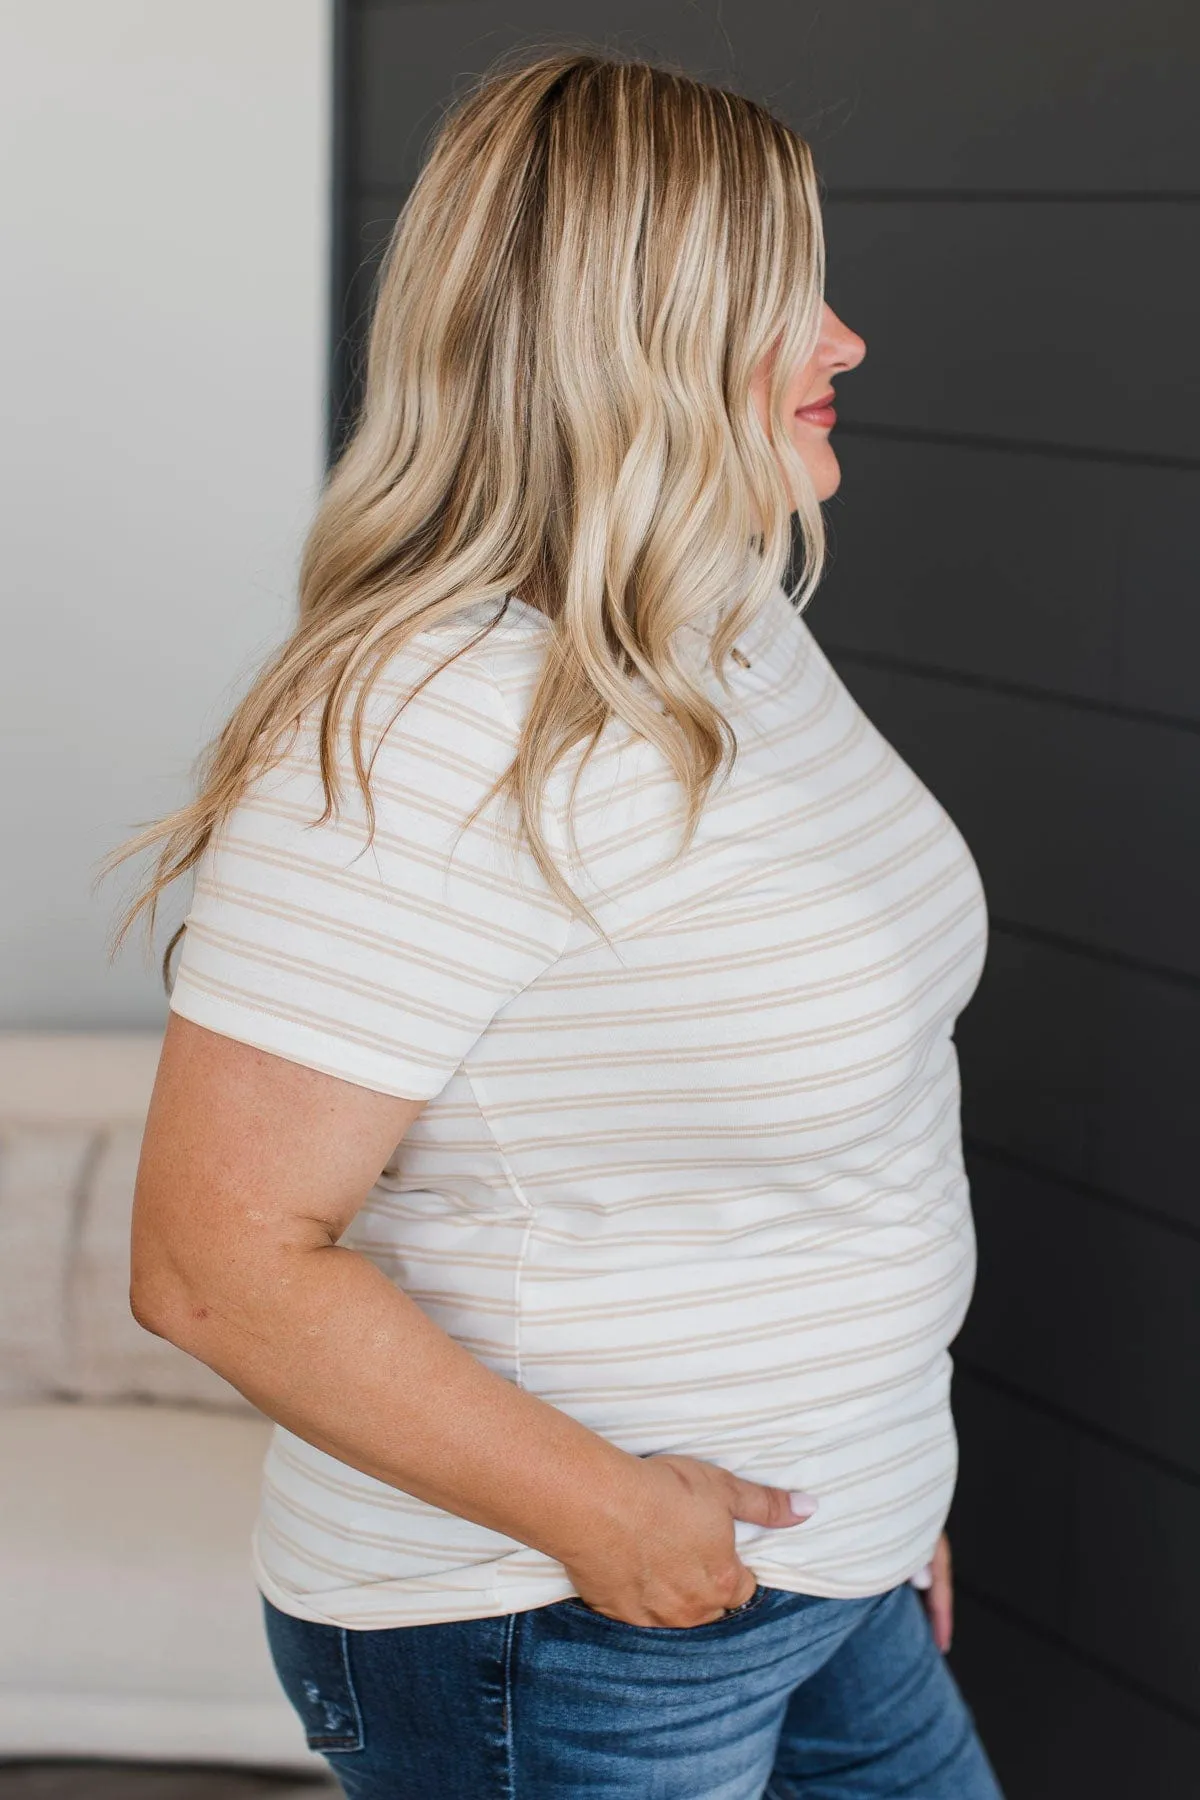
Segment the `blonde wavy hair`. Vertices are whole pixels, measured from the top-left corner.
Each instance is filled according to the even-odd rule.
[[[613,716],[663,751],[683,788],[685,849],[714,779],[737,757],[731,726],[678,652],[678,630],[722,607],[710,660],[723,684],[728,653],[787,571],[794,555],[791,515],[797,511],[803,556],[792,603],[804,606],[820,581],[826,552],[822,510],[780,410],[788,373],[813,354],[820,328],[826,264],[816,175],[808,144],[759,103],[664,66],[571,46],[498,62],[445,113],[395,226],[375,288],[361,409],[316,510],[301,559],[298,621],[202,756],[195,799],[118,847],[101,872],[158,843],[152,875],[117,925],[112,953],[143,910],[150,939],[162,890],[194,866],[253,778],[284,755],[301,718],[320,704],[320,759],[327,820],[339,807],[338,749],[349,709],[351,759],[373,836],[375,824],[363,712],[373,681],[413,635],[483,601],[518,594],[554,624],[513,762],[489,793],[515,801],[523,837],[549,885],[576,914],[595,921],[555,863],[539,822],[547,774],[578,743],[589,757]],[[757,368],[773,349],[765,434],[750,388]],[[183,926],[162,957],[164,985]]]

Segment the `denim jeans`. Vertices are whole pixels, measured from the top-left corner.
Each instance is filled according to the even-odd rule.
[[[964,1701],[938,1649],[916,1592],[907,1584],[878,1596],[826,1600],[759,1585],[750,1600],[718,1621],[693,1627],[643,1627],[610,1620],[575,1597],[516,1614],[403,1628],[351,1630],[294,1619],[264,1602],[269,1645],[279,1677],[313,1747],[323,1753],[351,1800],[667,1800],[999,1800],[1000,1791]]]

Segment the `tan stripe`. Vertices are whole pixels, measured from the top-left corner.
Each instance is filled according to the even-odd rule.
[[[883,956],[843,974],[778,986],[768,995],[752,1002],[741,996],[684,1003],[649,1005],[640,994],[636,1017],[638,1028],[674,1021],[758,1016],[781,1007],[790,1008],[799,999],[807,1000],[864,989],[910,963],[920,951],[933,944],[974,913],[976,903],[973,891],[956,907],[937,916],[926,929]],[[859,925],[842,927],[813,936],[804,948],[817,955],[876,936],[878,932],[924,907],[932,895],[957,884],[961,871],[953,867],[935,874],[924,890],[881,910]],[[523,1034],[627,1028],[631,1018],[627,1006],[605,1011],[591,1009],[562,1019],[535,1017],[505,1021],[504,1040],[511,1043]],[[699,960],[677,963],[672,971],[679,982],[740,965],[733,957],[706,963]],[[744,967],[770,963],[780,972],[800,948],[796,943],[779,945],[774,954],[747,958]],[[649,987],[652,978],[639,966],[636,977],[641,988]]]
[[[591,765],[598,792],[579,796],[577,816],[582,824],[594,816],[600,816],[611,807],[622,807],[635,797],[643,803],[660,792],[669,798],[679,787],[671,767],[655,753],[655,762],[648,773],[643,757],[629,775],[601,788],[599,778],[608,761],[618,758],[615,750],[608,758],[593,757]],[[832,683],[822,693],[819,703],[802,719],[785,718],[776,729],[756,736],[754,747],[758,752],[779,750],[825,722],[840,697]],[[792,780],[812,775],[833,761],[869,733],[869,724],[850,715],[847,737],[839,742],[842,747],[837,753],[827,748],[813,754],[813,758],[785,765],[783,772]],[[766,775],[738,791],[748,796],[757,796],[778,785],[780,772],[777,768],[773,775]],[[705,811],[723,807],[731,801],[732,790],[728,783],[712,787]],[[602,849],[610,840],[601,837],[596,840]],[[632,746],[625,746],[625,755],[629,756]]]
[[[221,845],[267,867],[289,868],[348,893],[362,893],[376,902],[389,900],[394,892],[376,876],[373,881],[353,876],[349,869],[315,858],[293,855],[230,832],[221,837]],[[465,892],[475,886],[490,899],[519,897],[523,905],[560,916],[565,909],[544,890],[508,876],[496,866],[466,863],[456,854],[452,867]],[[444,857],[410,843],[407,838],[380,825],[376,829],[373,850],[391,850],[404,863],[423,866],[442,877],[451,867]],[[331,820],[320,828],[330,840],[338,837],[360,846],[360,856],[366,849],[364,830]],[[406,906],[413,900],[410,888],[399,893]],[[462,836],[464,845],[472,842],[469,831]],[[266,805],[256,805],[252,810],[267,813]],[[435,918],[446,916],[433,911],[429,916]],[[476,914],[463,915],[476,922]],[[278,809],[272,809],[275,816],[282,816]],[[306,825],[313,822],[305,813]]]
[[[752,1408],[744,1396],[735,1395],[729,1411],[721,1411],[711,1404],[705,1404],[702,1425],[684,1415],[681,1428],[693,1434],[702,1428],[707,1440],[716,1444],[727,1432],[735,1444],[745,1442],[757,1424],[771,1424],[775,1439],[784,1427],[795,1441],[803,1442],[805,1434],[804,1413],[798,1409],[793,1390],[787,1398]],[[885,1377],[879,1375],[866,1384],[858,1376],[851,1394],[856,1407],[868,1400],[882,1404],[885,1396],[910,1392],[914,1385],[914,1369],[906,1365],[901,1372]],[[661,1446],[666,1428],[660,1418],[648,1422],[628,1416],[629,1399],[643,1400],[644,1389],[632,1396],[623,1388],[626,1411],[620,1427],[621,1443],[628,1446],[637,1443]],[[592,1402],[604,1397],[588,1392],[575,1397],[542,1389],[537,1391],[568,1411],[576,1404],[582,1412],[593,1412]],[[836,1398],[819,1403],[819,1410],[826,1413],[842,1402]],[[877,1429],[883,1429],[887,1421],[881,1418],[876,1421]]]
[[[302,1505],[293,1494],[286,1492],[268,1479],[264,1479],[264,1491],[274,1506],[276,1520],[283,1513],[301,1525],[307,1525],[344,1543],[417,1556],[444,1556],[454,1563],[462,1561],[462,1545],[451,1534],[441,1541],[436,1538],[405,1538],[397,1533],[390,1521],[388,1529],[376,1531],[364,1528],[359,1519],[349,1528]],[[430,1508],[428,1514],[432,1521],[447,1521],[446,1515]],[[473,1559],[481,1566],[492,1559],[490,1550]]]
[[[385,1001],[397,1005],[397,999],[376,983],[357,979],[345,972],[336,972],[326,965],[298,954],[270,951],[260,942],[240,938],[214,929],[199,918],[188,929],[195,931],[195,940],[223,950],[230,956],[242,957],[256,967],[304,977],[315,988],[335,989],[375,1004]],[[478,1015],[456,1011],[444,1003],[430,1004],[423,1001],[411,988],[403,996],[404,1015],[408,1018],[425,1018],[440,1027],[476,1032],[479,1028]],[[339,1013],[320,1015],[334,1032],[339,1029]],[[502,984],[497,985],[498,996],[503,997],[509,990]]]
[[[718,901],[722,903],[720,918],[725,920],[724,902],[748,887],[757,902],[757,886],[761,884],[762,870],[752,865],[718,882],[707,882],[700,893],[654,911],[644,911],[619,934],[610,928],[610,936],[618,942],[629,936],[654,936],[669,926],[678,933],[713,927],[713,910]],[[848,850],[868,842],[896,824],[921,805],[921,791],[913,785],[891,808],[859,825],[816,843],[807,841],[790,856],[782,853],[773,857],[771,867],[784,875],[793,868],[799,870],[828,858],[835,860]],[[703,901],[703,910],[697,919],[698,900]],[[802,891],[795,896],[799,903],[803,902]]]
[[[862,1234],[855,1220],[856,1214],[869,1212],[877,1200],[877,1193],[863,1193],[857,1202],[849,1201],[822,1209],[805,1207],[801,1214],[796,1203],[802,1187],[788,1183],[786,1207],[777,1214],[740,1229],[686,1227],[667,1220],[665,1229],[648,1228],[623,1234],[605,1233],[605,1250],[643,1249],[649,1245],[701,1247],[736,1255],[732,1247],[765,1235],[774,1238],[789,1224],[802,1231],[805,1254],[823,1253],[845,1238],[852,1241]],[[536,1237],[538,1244],[575,1245],[584,1250],[594,1242],[594,1233],[557,1230],[539,1219]],[[960,1176],[954,1171],[951,1189],[938,1195],[899,1222],[908,1230],[942,1205],[951,1194],[956,1200]],[[918,1192],[939,1169],[938,1163],[921,1170],[911,1181],[891,1184],[888,1194],[893,1201]],[[681,1196],[658,1203],[666,1211],[685,1204]],[[729,1191],[728,1200],[753,1198],[741,1188]],[[824,1220],[833,1228],[814,1235],[813,1227]],[[873,1234],[878,1227],[869,1219],[864,1228]],[[764,1254],[778,1254],[774,1246]],[[655,1204],[646,1199],[643,1208]],[[710,1206],[715,1196],[706,1196]]]
[[[591,1345],[578,1349],[557,1348],[532,1354],[528,1348],[529,1336],[548,1327],[645,1316],[650,1309],[615,1305],[556,1309],[544,1316],[537,1306],[513,1305],[510,1322],[520,1319],[523,1345],[521,1360],[524,1368],[564,1368],[573,1366],[641,1369],[647,1358],[689,1357],[700,1350],[725,1349],[767,1341],[777,1345],[861,1320],[878,1319],[911,1311],[921,1303],[951,1291],[959,1293],[961,1277],[973,1267],[973,1255],[968,1252],[934,1282],[883,1298],[823,1310],[810,1317],[763,1321],[734,1330],[718,1330],[712,1323],[709,1308],[717,1303],[717,1296],[694,1289],[684,1302],[675,1299],[661,1310],[688,1311],[704,1318],[704,1324],[688,1335],[667,1339],[656,1334],[611,1348]],[[459,1295],[448,1297],[450,1320],[446,1328],[456,1342],[500,1363],[512,1358],[512,1335],[497,1339],[466,1331],[456,1320],[465,1310],[472,1318],[488,1309]],[[798,1302],[807,1301],[813,1288],[823,1285],[845,1286],[853,1271],[846,1268],[812,1281],[797,1277],[790,1282],[738,1281],[737,1303],[790,1293]],[[434,1306],[434,1299],[415,1286],[404,1291],[421,1306]],[[930,1260],[928,1246],[918,1255],[895,1259],[897,1268]],[[739,1376],[735,1379],[772,1379],[770,1370],[758,1377]],[[636,1392],[645,1391],[637,1381]]]
[[[475,986],[487,980],[487,970],[438,953],[435,946],[427,948],[409,939],[401,940],[362,926],[352,927],[339,918],[291,903],[268,902],[223,880],[219,886],[208,881],[197,882],[197,894],[245,907],[260,917],[293,924],[377,954],[457,978],[468,975]],[[480,938],[488,938],[522,955],[545,956],[545,938],[536,939],[499,928],[472,927]],[[437,912],[429,908],[429,916],[444,924],[448,912],[444,906]],[[498,979],[495,983],[496,992],[506,992],[506,984]]]
[[[880,882],[884,878],[923,858],[954,830],[949,820],[941,820],[922,836],[851,877],[845,877],[810,890],[782,891],[773,902],[753,890],[745,874],[721,887],[720,932],[815,913]],[[593,947],[585,942],[569,950],[548,977],[556,992],[584,991],[590,986],[606,986],[613,980],[609,969],[575,971],[570,963]],[[752,967],[774,955],[773,946],[758,952],[747,943],[725,956],[708,956],[699,948],[694,959],[708,969]],[[714,937],[714,914],[708,905],[715,888],[705,888],[702,908],[680,918],[671,930],[674,938],[700,934]],[[809,864],[812,852],[807,847],[791,855],[782,855],[772,864],[772,877],[777,881],[791,869],[801,870]],[[825,848],[836,855],[876,834],[874,821],[870,829],[846,833]],[[638,964],[638,976],[670,975],[680,966],[674,961]],[[916,803],[910,794],[888,819],[889,823]],[[731,903],[740,885],[751,888],[741,908]],[[640,925],[627,931],[623,938],[650,936]],[[789,941],[801,945],[808,941],[803,933]],[[953,867],[963,866],[956,856]]]
[[[847,1280],[857,1265],[847,1262],[832,1270],[748,1279],[746,1271],[757,1258],[739,1260],[740,1277],[735,1296],[716,1294],[706,1286],[672,1295],[658,1293],[653,1298],[609,1301],[587,1306],[548,1308],[539,1305],[529,1321],[540,1326],[557,1322],[659,1316],[673,1310],[699,1310],[757,1296],[794,1292],[807,1296],[812,1288]],[[411,1267],[445,1267],[444,1246],[396,1245],[355,1232],[351,1247],[378,1262],[403,1261]],[[515,1301],[495,1302],[484,1296],[465,1297],[460,1289],[442,1290],[413,1284],[405,1287],[410,1298],[508,1317]],[[522,1285],[620,1276],[621,1270],[581,1270],[577,1263],[554,1267],[541,1259],[523,1269]],[[816,1243],[800,1228],[794,1250],[773,1247],[768,1256],[797,1255],[811,1256],[835,1248],[841,1238],[851,1240],[861,1234],[857,1229],[830,1232]],[[887,1271],[918,1263],[942,1252],[944,1233],[936,1246],[924,1241],[903,1254],[888,1258]],[[915,1230],[944,1205],[954,1182],[902,1222],[904,1230]],[[479,1253],[455,1254],[455,1266],[508,1269],[510,1255],[488,1258]],[[533,1244],[543,1244],[546,1235],[534,1224]],[[635,1355],[624,1350],[596,1354]],[[579,1239],[580,1246],[586,1248],[587,1239]],[[834,1314],[821,1314],[818,1322]]]
[[[928,1343],[959,1318],[962,1297],[957,1292],[954,1305],[916,1328],[892,1338],[875,1341],[856,1350],[821,1356],[807,1356],[798,1361],[776,1364],[762,1372],[728,1371],[665,1382],[639,1383],[634,1394],[638,1401],[694,1393],[708,1394],[732,1387],[747,1396],[756,1388],[833,1369],[849,1369],[874,1362],[883,1362],[903,1350]],[[552,1394],[557,1405],[629,1402],[629,1387],[602,1387],[566,1388],[555,1386],[541,1391]]]
[[[591,1218],[616,1218],[649,1210],[694,1208],[735,1198],[747,1202],[769,1197],[781,1198],[779,1187],[744,1182],[739,1171],[729,1171],[735,1186],[725,1193],[720,1190],[689,1188],[677,1193],[653,1191],[624,1200],[590,1201],[572,1197],[557,1198],[552,1209],[555,1216],[579,1213]],[[845,1168],[839,1175],[844,1182],[864,1185],[869,1189],[855,1202],[839,1201],[826,1209],[804,1206],[804,1225],[843,1219],[877,1204],[879,1178],[894,1161],[929,1143],[951,1115],[957,1125],[958,1097],[951,1091],[921,1133],[865,1164]],[[364,1203],[355,1223],[377,1216],[383,1221],[431,1223],[427,1197],[430,1177],[413,1175],[410,1187],[395,1189],[391,1179],[380,1182]],[[775,1219],[746,1227],[742,1232],[695,1228],[682,1232],[674,1223],[665,1241],[704,1244],[733,1243],[777,1227]],[[784,1218],[794,1218],[798,1198],[830,1187],[829,1174],[823,1169],[804,1180],[792,1172],[792,1158],[777,1160],[790,1171],[783,1194]],[[503,1222],[507,1215],[498,1203],[484,1208],[437,1214],[437,1226],[477,1231],[481,1222]],[[939,1158],[907,1182],[889,1184],[889,1195],[909,1194],[938,1168],[943,1145],[938,1144]],[[580,1182],[589,1175],[606,1178],[609,1165],[601,1162],[577,1167],[571,1181]],[[627,1238],[605,1233],[605,1244],[621,1248],[627,1242],[655,1241],[652,1234],[628,1234]],[[558,1241],[558,1233],[541,1221],[538,1240]],[[423,1195],[421,1203],[410,1207],[402,1204],[406,1191]],[[592,1242],[593,1231],[575,1237],[564,1233],[564,1241]],[[496,1184],[493,1192],[509,1196],[508,1186]],[[701,1165],[706,1173],[714,1173],[710,1160]]]
[[[975,945],[970,939],[927,974],[923,981],[891,1004],[850,1018],[847,1022],[746,1039],[672,1046],[669,1053],[639,1043],[608,1051],[592,1045],[575,1064],[559,1055],[535,1056],[526,1051],[505,1059],[497,1055],[488,1059],[487,1072],[490,1078],[518,1069],[525,1078],[539,1073],[560,1072],[573,1066],[594,1070],[644,1067],[657,1056],[669,1054],[672,1066],[711,1062],[716,1055],[726,1064],[749,1058],[784,1056],[827,1045],[845,1043],[915,1011],[918,1003],[945,983],[950,973],[975,958]],[[508,1045],[532,1034],[524,1021],[495,1021],[492,1041]],[[777,1010],[773,996],[756,1003],[747,1003],[730,1012],[730,1018],[750,1026],[755,1019]],[[581,1035],[590,1021],[577,1017],[570,1021],[547,1019],[539,1036],[551,1037],[559,1032]],[[814,984],[815,991],[851,993],[874,985],[870,975],[861,979],[846,978],[835,985]],[[795,1083],[808,1092],[844,1081],[840,1068],[827,1078],[807,1076]],[[955,923],[972,910],[973,901],[966,901],[951,922]],[[924,1022],[906,1043],[913,1044],[925,1035]],[[792,994],[803,995],[808,991],[801,985]],[[661,1089],[651,1097],[661,1102]],[[647,1014],[652,1025],[655,1015],[652,1009]],[[715,1006],[711,1016],[722,1016]],[[879,1066],[874,1061],[861,1066]],[[722,1095],[732,1091],[722,1086]]]
[[[172,990],[172,1003],[177,995],[184,996],[189,989],[194,993],[220,999],[244,1013],[295,1025],[329,1035],[332,1029],[326,1016],[300,1007],[271,1006],[228,983],[223,983],[192,968],[185,973],[181,967]],[[417,1068],[427,1068],[434,1073],[447,1073],[444,1061],[415,1049],[403,1050],[391,1039],[348,1024],[344,1020],[337,1023],[336,1038],[392,1060],[402,1059]]]
[[[696,1292],[686,1310],[704,1316],[704,1323],[691,1333],[671,1338],[654,1335],[622,1344],[619,1349],[593,1344],[576,1350],[563,1347],[531,1354],[528,1345],[530,1333],[554,1325],[584,1324],[594,1319],[616,1321],[639,1316],[639,1309],[623,1310],[619,1305],[557,1309],[545,1320],[535,1307],[522,1308],[523,1364],[526,1368],[584,1366],[590,1368],[630,1366],[640,1369],[646,1358],[687,1357],[702,1349],[729,1349],[760,1342],[790,1342],[853,1323],[910,1313],[923,1303],[960,1289],[960,1279],[973,1265],[972,1254],[965,1254],[934,1281],[872,1300],[861,1299],[850,1305],[830,1307],[827,1301],[819,1313],[783,1321],[774,1318],[733,1329],[717,1329],[705,1307],[705,1297]],[[737,1298],[746,1302],[789,1293],[800,1303],[824,1286],[845,1286],[853,1271],[844,1267],[835,1274],[790,1282],[739,1281]],[[932,1260],[927,1245],[918,1253],[894,1259],[898,1269]]]
[[[398,1489],[384,1484],[360,1471],[353,1471],[355,1479],[339,1480],[324,1469],[294,1454],[276,1439],[269,1450],[268,1465],[279,1463],[311,1484],[356,1504],[369,1503],[373,1508],[393,1510],[398,1515],[417,1517],[421,1515],[442,1516],[439,1510]],[[297,1440],[305,1451],[313,1455],[327,1456],[326,1452],[318,1452],[302,1440]]]
[[[819,798],[795,801],[789,809],[753,824],[748,823],[738,833],[744,844],[776,839],[802,824],[809,824],[873,792],[896,773],[895,757],[889,746],[883,745],[873,763],[860,773],[852,776],[839,788],[822,793]],[[639,867],[625,882],[605,882],[606,891],[612,899],[622,899],[648,884],[647,872]],[[625,851],[647,841],[660,841],[662,834],[662,821],[651,821],[641,828],[629,830],[621,841]],[[709,844],[702,839],[694,847],[698,867],[702,868],[704,856],[719,852],[722,840]],[[652,875],[661,877],[661,862],[655,865]],[[764,791],[776,793],[779,786],[777,782]],[[589,857],[589,864],[600,860]]]
[[[631,775],[627,783],[603,791],[603,812],[580,797],[575,815],[585,823],[590,809],[600,814],[635,799],[646,817],[643,823],[611,828],[606,834],[594,829],[588,835],[590,856],[601,863],[614,852],[659,841],[665,821],[657,797],[670,802],[669,813],[677,812],[681,793],[670,765],[661,764],[650,774]],[[853,751],[871,738],[871,728],[862,715],[849,714],[843,736],[834,743],[789,764],[778,764],[756,777],[741,776],[740,780],[713,787],[704,810],[711,819],[720,820],[732,805],[742,810],[755,800],[778,796],[849,759]],[[895,771],[901,767],[890,745],[880,738],[876,745],[876,763]],[[699,854],[707,848],[702,839],[695,845]],[[803,812],[782,817],[805,817]]]
[[[693,1136],[698,1128],[692,1120],[669,1129],[649,1123],[630,1127],[606,1126],[594,1118],[595,1111],[665,1105],[672,1109],[688,1106],[706,1107],[709,1115],[702,1120],[704,1136],[710,1142],[744,1143],[747,1129],[743,1120],[719,1125],[711,1119],[712,1097],[689,1089],[661,1089],[648,1093],[644,1088],[605,1095],[546,1097],[538,1110],[546,1123],[543,1132],[517,1140],[505,1133],[504,1148],[508,1157],[539,1148],[555,1114],[568,1111],[593,1115],[587,1131],[592,1144],[668,1143]],[[804,1092],[811,1093],[861,1080],[866,1074],[877,1074],[898,1064],[909,1070],[912,1046],[906,1042],[894,1051],[844,1066],[834,1081],[788,1076],[777,1082],[750,1084],[722,1083],[722,1105],[747,1107],[751,1101]],[[877,1087],[865,1100],[816,1113],[806,1109],[804,1117],[773,1126],[755,1125],[755,1140],[773,1136],[793,1140],[802,1134],[811,1140],[819,1134],[860,1120],[865,1116],[876,1116],[914,1084],[908,1073],[888,1088]],[[530,1102],[501,1104],[489,1100],[488,1113],[497,1120],[530,1112]],[[705,1158],[680,1158],[667,1162],[655,1157],[655,1166],[676,1170],[704,1168]],[[875,1140],[877,1131],[855,1140],[837,1140],[839,1150]],[[522,1180],[536,1187],[544,1177],[528,1171]],[[568,1180],[576,1170],[560,1165],[557,1181]],[[644,1163],[626,1163],[622,1169],[628,1173],[644,1167]],[[606,1172],[622,1172],[616,1166],[605,1163]],[[756,1165],[764,1162],[761,1152],[755,1156]]]
[[[276,1519],[267,1510],[259,1514],[259,1530],[263,1537],[276,1543],[294,1559],[321,1574],[336,1576],[347,1586],[361,1587],[396,1580],[395,1572],[348,1563],[320,1553],[311,1546],[303,1544],[281,1529]],[[436,1575],[423,1573],[419,1578],[422,1592],[428,1594],[455,1593],[453,1584],[438,1582]],[[322,1533],[322,1542],[327,1534]]]

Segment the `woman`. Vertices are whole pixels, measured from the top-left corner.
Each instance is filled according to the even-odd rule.
[[[941,1652],[950,1633],[949,1556],[941,1533],[956,1474],[947,1349],[969,1302],[974,1259],[951,1028],[981,973],[987,916],[974,862],[946,813],[862,715],[799,616],[823,569],[822,501],[838,487],[830,380],[860,363],[866,347],[827,307],[816,179],[808,146],[756,104],[645,63],[568,50],[498,67],[444,121],[395,231],[375,305],[363,413],[323,497],[301,568],[301,621],[214,744],[197,801],[126,849],[161,841],[156,877],[122,926],[188,868],[196,877],[136,1191],[131,1302],[138,1320],[214,1367],[276,1421],[253,1548],[273,1656],[308,1734],[355,1800],[576,1796],[741,1800],[760,1795],[984,1800],[999,1791]],[[795,511],[805,554],[797,595],[784,590]]]

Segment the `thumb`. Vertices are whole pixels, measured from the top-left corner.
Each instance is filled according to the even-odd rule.
[[[789,1491],[733,1476],[734,1487],[731,1502],[731,1513],[735,1519],[775,1528],[791,1526],[807,1519],[816,1511],[818,1502],[812,1495],[799,1491]]]

